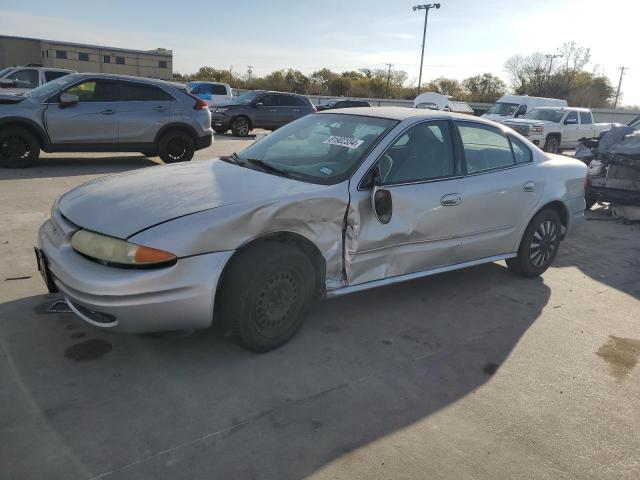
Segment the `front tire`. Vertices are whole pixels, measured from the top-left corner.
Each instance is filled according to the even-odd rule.
[[[36,136],[27,130],[20,128],[9,128],[0,132],[0,165],[7,168],[25,168],[34,164],[39,157],[40,151],[40,145]]]
[[[299,249],[276,242],[267,242],[243,253],[229,265],[216,301],[217,305],[216,309],[222,320],[232,330],[235,339],[243,348],[258,353],[266,352],[284,344],[298,331],[302,324],[314,291],[315,281],[314,269],[308,257]]]
[[[547,137],[544,147],[544,151],[550,153],[555,153],[553,154],[559,153],[560,149],[560,140],[557,136],[553,135],[551,135]]]
[[[546,271],[553,262],[559,249],[561,233],[561,221],[557,212],[551,209],[545,209],[540,212],[532,219],[525,232],[519,248],[517,257],[506,260],[507,265],[515,274],[530,278],[537,277]]]
[[[186,162],[192,159],[195,151],[195,146],[193,138],[187,133],[183,131],[178,130],[174,131],[171,131],[163,135],[158,145],[158,150],[160,158],[166,163]]]
[[[246,137],[250,133],[251,129],[249,122],[247,118],[242,116],[235,119],[232,124],[232,132],[235,136],[242,137]]]

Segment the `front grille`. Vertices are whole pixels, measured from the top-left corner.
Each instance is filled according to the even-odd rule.
[[[524,136],[528,136],[529,135],[530,127],[529,125],[513,124],[504,123],[518,133]]]

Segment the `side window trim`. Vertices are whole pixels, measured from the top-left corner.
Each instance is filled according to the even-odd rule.
[[[508,138],[512,153],[514,160],[514,167],[518,167],[533,164],[533,154],[531,150],[523,143],[525,142],[520,142],[525,149],[525,152],[528,153],[528,161],[523,163],[518,163],[517,160],[512,140],[516,137],[510,134],[507,134],[507,138]]]
[[[479,122],[477,122],[466,120],[456,120],[455,123],[457,134],[460,140],[461,155],[464,161],[463,176],[473,176],[496,172],[497,171],[515,168],[530,164],[530,162],[523,164],[517,164],[515,156],[509,135],[497,127]],[[474,126],[480,126],[480,128],[486,128],[494,131],[507,139],[513,159],[513,164],[470,173],[468,172],[466,156],[460,133],[458,129],[458,125],[463,123],[470,124]],[[532,154],[530,156],[532,159]]]
[[[390,141],[388,145],[383,151],[375,160],[371,166],[361,178],[358,184],[358,190],[370,190],[372,187],[366,184],[371,176],[373,170],[381,159],[396,142],[412,128],[427,123],[431,123],[437,121],[448,124],[450,131],[450,138],[454,164],[454,175],[445,177],[441,177],[430,179],[393,183],[385,184],[384,187],[393,187],[445,181],[464,177],[460,170],[460,155],[457,138],[457,131],[453,121],[443,118],[439,119],[431,119],[418,122],[409,125],[401,131]]]

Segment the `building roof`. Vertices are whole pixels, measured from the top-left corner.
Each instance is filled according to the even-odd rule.
[[[115,51],[152,55],[163,57],[172,56],[172,50],[159,49],[151,50],[144,50],[128,49],[116,47],[78,43],[62,41],[43,39],[28,37],[11,36],[5,35],[0,35],[0,40],[5,39],[26,40],[44,42],[60,45],[64,45],[85,48],[90,48]]]

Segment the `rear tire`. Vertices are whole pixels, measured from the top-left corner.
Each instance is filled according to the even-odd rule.
[[[242,116],[235,119],[232,124],[232,133],[236,136],[242,137],[246,137],[251,131],[251,127],[247,118]]]
[[[299,249],[277,242],[268,242],[257,246],[243,253],[229,265],[216,300],[216,311],[224,323],[232,330],[236,342],[246,349],[258,353],[266,352],[284,344],[298,331],[302,324],[315,289],[315,278],[313,266],[308,257]]]
[[[34,164],[39,157],[40,151],[40,144],[38,138],[33,134],[27,130],[22,128],[9,128],[0,131],[0,165],[7,168],[25,168]]]
[[[171,131],[163,135],[158,145],[158,150],[160,158],[166,163],[170,163],[183,162],[191,160],[195,151],[195,144],[193,138],[187,133],[176,129],[175,131]]]
[[[561,221],[557,212],[551,209],[545,209],[534,216],[527,228],[520,244],[517,257],[506,260],[507,265],[515,274],[530,278],[537,277],[546,271],[553,262],[559,249],[561,233]]]

